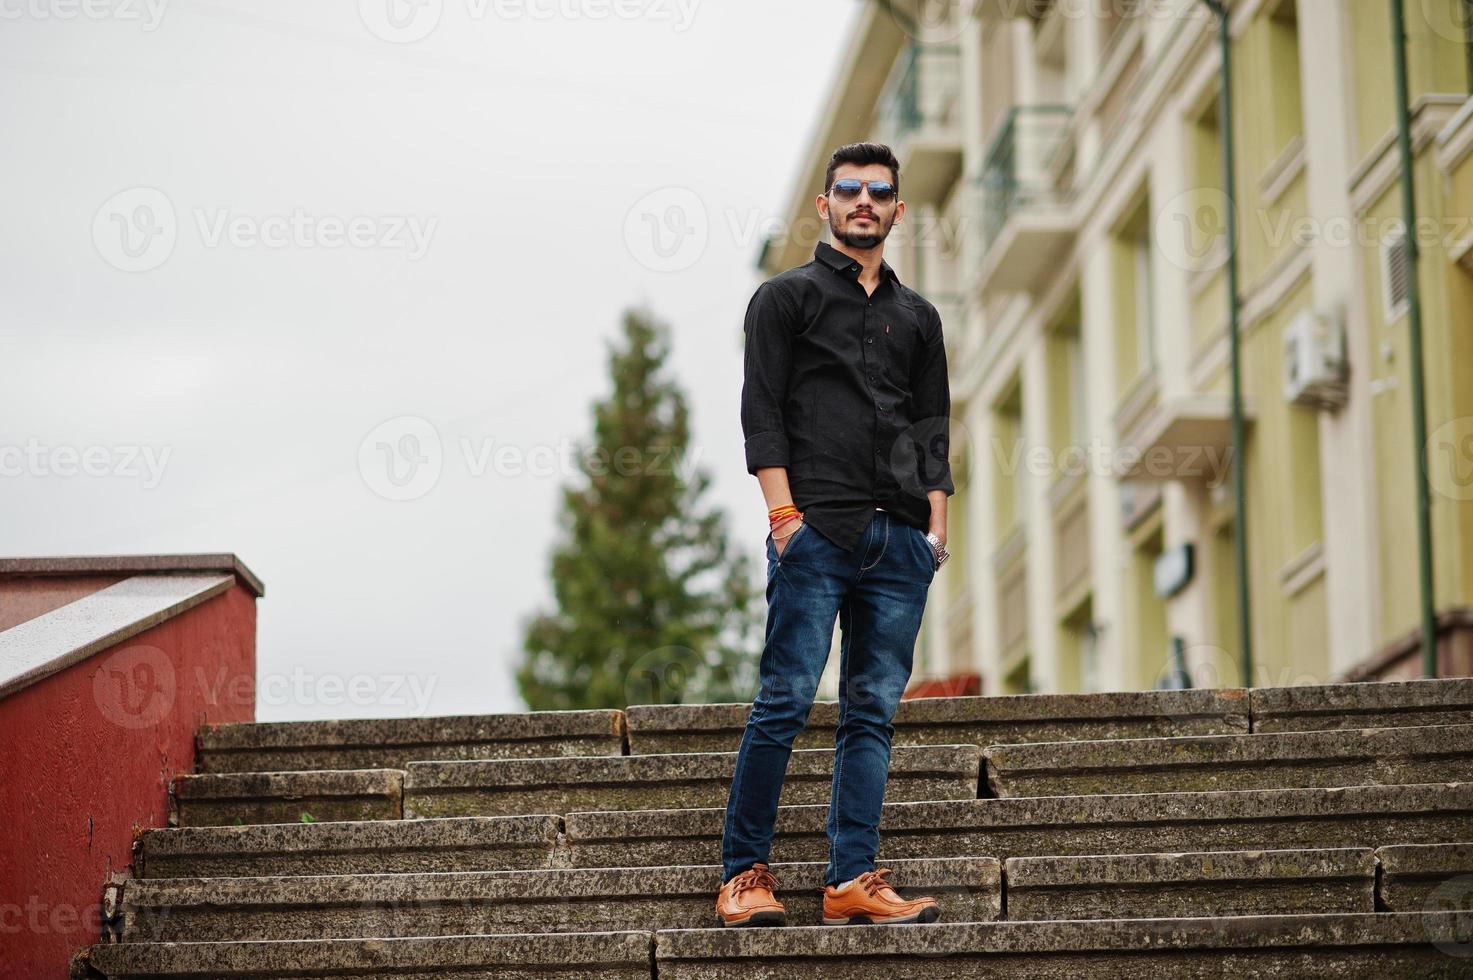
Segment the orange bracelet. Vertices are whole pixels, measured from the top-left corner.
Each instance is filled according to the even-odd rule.
[[[794,505],[788,504],[768,509],[770,530],[774,530],[782,524],[793,518],[802,516]]]

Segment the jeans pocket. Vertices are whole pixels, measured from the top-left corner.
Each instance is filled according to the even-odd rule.
[[[927,536],[928,532],[916,527],[916,534],[920,539],[919,543],[923,554],[923,561],[933,579],[937,569],[934,550]]]
[[[793,548],[809,529],[809,525],[804,521],[796,531],[792,532],[784,539],[786,543],[781,553],[777,558],[778,561],[785,561],[791,553]],[[774,551],[776,551],[776,546],[774,545]]]

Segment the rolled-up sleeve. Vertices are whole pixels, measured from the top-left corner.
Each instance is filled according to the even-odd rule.
[[[931,332],[917,352],[912,375],[912,400],[917,437],[917,461],[921,489],[927,491],[941,489],[951,496],[955,492],[949,459],[950,421],[950,398],[946,352],[940,317],[933,305],[930,309]]]
[[[745,318],[744,376],[740,415],[744,438],[747,470],[751,474],[764,467],[787,466],[789,462],[789,445],[783,410],[790,380],[792,341],[796,319],[783,289],[770,280],[760,284],[749,302]]]

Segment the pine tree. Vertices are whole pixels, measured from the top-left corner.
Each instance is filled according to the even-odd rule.
[[[749,558],[730,553],[724,512],[703,509],[702,499],[711,482],[708,470],[690,464],[688,409],[680,388],[659,375],[669,351],[667,330],[647,310],[624,312],[622,343],[608,346],[613,393],[594,406],[594,445],[578,447],[579,485],[563,487],[560,524],[565,531],[550,560],[556,611],[540,613],[525,624],[517,683],[530,709],[608,708],[643,703],[688,703],[750,700],[755,692],[761,640]]]

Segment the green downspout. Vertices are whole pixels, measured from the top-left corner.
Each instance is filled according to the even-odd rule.
[[[1437,675],[1433,569],[1430,529],[1430,498],[1426,461],[1427,442],[1422,343],[1422,312],[1418,271],[1419,259],[1415,189],[1414,159],[1412,150],[1404,6],[1402,0],[1391,0],[1391,8],[1401,192],[1405,228],[1403,237],[1407,263],[1409,359],[1414,451],[1416,455],[1415,479],[1421,615],[1421,642],[1423,675],[1430,678]]]
[[[1473,0],[1462,0],[1462,14],[1465,38],[1465,53],[1468,89],[1473,93]]]
[[[1252,687],[1253,655],[1247,551],[1247,515],[1244,471],[1246,464],[1241,386],[1240,337],[1241,310],[1238,259],[1238,236],[1235,189],[1235,140],[1232,125],[1232,55],[1229,15],[1221,0],[1201,0],[1217,17],[1220,54],[1219,126],[1222,146],[1223,189],[1227,203],[1225,219],[1228,253],[1226,271],[1229,313],[1228,333],[1231,400],[1230,433],[1234,502],[1235,507],[1234,530],[1235,567],[1238,603],[1237,615],[1240,644],[1240,669],[1243,687]]]

